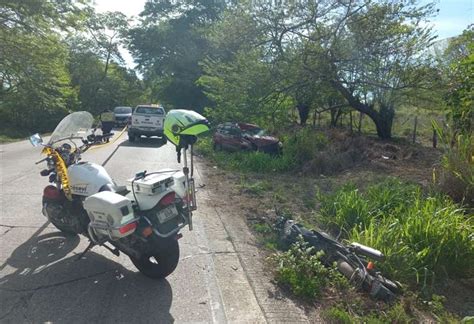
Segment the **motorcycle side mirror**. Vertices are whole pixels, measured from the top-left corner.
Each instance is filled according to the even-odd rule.
[[[32,145],[32,146],[36,147],[42,144],[43,144],[43,140],[41,136],[37,133],[29,137],[29,140]]]

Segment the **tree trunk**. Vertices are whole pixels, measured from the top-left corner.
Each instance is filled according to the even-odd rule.
[[[394,110],[391,105],[387,105],[383,103],[380,103],[380,110],[377,115],[378,115],[377,122],[375,119],[374,122],[375,122],[378,136],[383,139],[390,139],[392,136],[392,130],[394,115]]]
[[[330,127],[337,127],[337,123],[342,114],[342,109],[338,108],[331,108],[330,111],[331,120],[330,121]]]
[[[394,114],[394,110],[392,105],[379,102],[380,106],[380,110],[378,112],[375,108],[373,104],[369,104],[361,102],[360,99],[351,92],[342,84],[337,81],[331,81],[331,83],[341,94],[347,101],[352,108],[358,111],[367,115],[375,124],[378,136],[383,139],[390,139],[392,135],[391,133],[393,124]]]
[[[300,103],[298,103],[297,106],[298,111],[300,120],[300,125],[304,126],[309,116],[309,105]]]
[[[363,117],[363,113],[361,112],[359,112],[359,120],[358,129],[358,133],[361,134],[362,125]]]
[[[413,136],[412,141],[414,143],[416,143],[417,129],[417,124],[418,120],[416,115],[415,117],[414,124]]]
[[[432,140],[433,144],[433,148],[437,148],[438,137],[437,132],[434,128],[433,131],[433,135]]]

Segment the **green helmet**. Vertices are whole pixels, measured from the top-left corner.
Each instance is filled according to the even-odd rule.
[[[164,133],[168,140],[178,147],[183,146],[185,138],[194,137],[209,130],[209,127],[207,119],[195,111],[187,110],[172,110],[167,113],[164,124]]]

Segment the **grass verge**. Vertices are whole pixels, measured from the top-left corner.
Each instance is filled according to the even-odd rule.
[[[381,183],[370,186],[364,194],[348,184],[331,195],[320,196],[321,206],[319,213],[320,220],[328,226],[341,232],[344,238],[370,246],[380,250],[386,255],[387,259],[381,266],[383,272],[395,279],[425,288],[431,286],[438,280],[449,277],[467,278],[473,276],[474,252],[474,225],[472,215],[466,215],[464,210],[445,196],[437,194],[423,194],[418,187],[392,178]]]

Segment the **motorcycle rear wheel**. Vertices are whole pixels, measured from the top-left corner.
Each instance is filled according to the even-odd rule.
[[[139,259],[131,257],[130,258],[135,267],[144,275],[150,278],[157,279],[163,279],[172,273],[176,268],[178,264],[180,255],[179,244],[177,240],[173,238],[166,240],[166,244],[160,244],[160,247],[155,252],[143,254]]]
[[[49,219],[52,224],[58,229],[62,232],[68,235],[77,235],[78,233],[69,225],[61,223],[60,222],[53,219]]]

